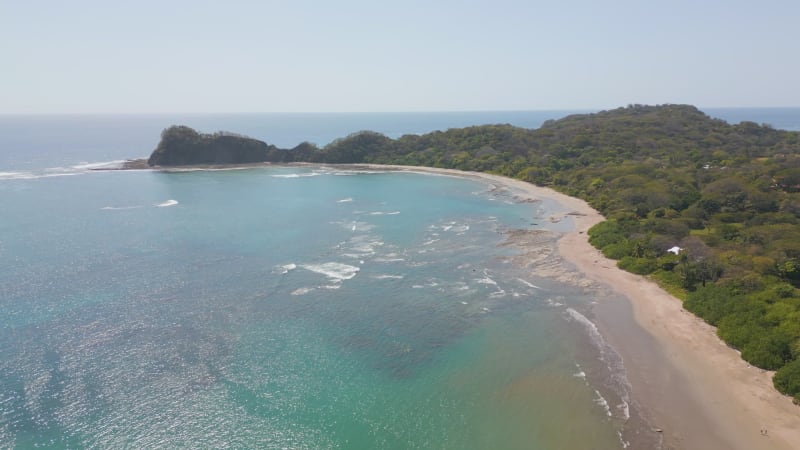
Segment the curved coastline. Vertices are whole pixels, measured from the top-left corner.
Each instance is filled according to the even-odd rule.
[[[557,245],[560,256],[586,278],[608,288],[626,300],[624,305],[600,301],[595,306],[595,321],[601,332],[623,357],[632,388],[633,398],[652,425],[663,433],[663,449],[797,449],[795,443],[800,442],[800,410],[791,400],[774,389],[771,378],[773,373],[749,365],[732,349],[718,338],[713,327],[682,308],[682,303],[647,278],[624,271],[588,242],[587,230],[605,218],[584,201],[548,188],[493,174],[417,166],[362,164],[322,164],[351,169],[405,171],[476,179],[509,189],[521,199],[534,200],[544,198],[555,200],[564,209],[558,215],[572,215],[574,227],[559,238]],[[207,165],[151,169],[171,172],[178,171],[220,169],[224,170],[276,166],[321,166],[314,163],[297,163],[281,164],[258,163],[238,165]],[[767,428],[768,435],[762,435],[761,430]]]
[[[480,179],[511,189],[520,197],[530,199],[551,198],[564,208],[563,214],[573,215],[574,227],[558,240],[558,250],[562,258],[591,280],[606,286],[627,299],[635,323],[619,323],[619,307],[599,302],[595,307],[597,325],[623,357],[636,401],[643,407],[648,419],[664,433],[663,448],[740,449],[744,450],[795,449],[800,441],[800,409],[772,386],[772,373],[749,365],[732,349],[718,338],[713,327],[682,308],[682,302],[646,278],[624,271],[588,242],[587,230],[605,218],[582,200],[522,181],[491,174],[414,166],[358,165],[356,167],[420,172]],[[630,328],[638,328],[652,338],[644,342],[632,338],[637,332]],[[768,432],[766,437],[760,433],[765,427]]]

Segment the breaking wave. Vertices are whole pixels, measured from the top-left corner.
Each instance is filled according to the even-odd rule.
[[[327,262],[329,263],[303,265],[302,268],[310,271],[324,275],[335,281],[341,281],[351,279],[360,271],[360,267],[334,262]]]
[[[87,162],[83,162],[74,165],[62,167],[53,167],[40,170],[12,171],[8,171],[0,172],[0,180],[25,180],[56,177],[72,176],[90,173],[99,171],[121,169],[127,160],[115,160],[113,161],[91,163]]]
[[[573,308],[567,307],[566,312],[570,318],[584,326],[592,342],[599,352],[600,359],[610,371],[609,388],[620,397],[620,402],[616,407],[622,419],[627,421],[630,417],[630,398],[631,386],[627,378],[624,365],[622,358],[607,342],[603,337],[594,323]],[[605,399],[597,392],[604,403]],[[609,416],[612,409],[608,406]]]

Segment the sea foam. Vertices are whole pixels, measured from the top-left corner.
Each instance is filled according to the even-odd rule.
[[[118,169],[122,168],[126,160],[113,160],[115,161],[99,162],[93,163],[83,162],[79,164],[71,166],[72,169],[79,170],[105,170]]]
[[[276,268],[281,274],[286,274],[291,271],[297,268],[297,265],[293,263],[288,263],[290,264],[281,265]]]
[[[529,287],[535,289],[542,289],[542,288],[531,283],[523,279],[519,278],[517,278],[517,280]]]
[[[305,173],[301,173],[279,174],[274,174],[270,176],[277,178],[284,178],[288,179],[295,178],[299,178],[319,176],[323,173],[315,172],[306,172]]]
[[[631,386],[627,378],[624,365],[622,358],[605,340],[599,331],[596,325],[582,314],[572,308],[567,307],[566,312],[572,320],[574,320],[584,326],[592,342],[599,351],[601,361],[603,361],[610,370],[611,380],[611,389],[620,397],[620,403],[616,406],[624,420],[630,419],[630,408],[629,410]],[[611,408],[607,408],[609,412]]]
[[[393,275],[384,274],[380,275],[376,275],[371,278],[382,280],[385,279],[402,279],[405,277],[402,275]]]
[[[333,280],[337,280],[339,281],[351,279],[360,271],[360,267],[334,262],[326,262],[328,263],[303,265],[301,267],[307,270],[324,275]]]
[[[101,208],[101,210],[124,210],[137,209],[142,207],[140,206],[126,206],[120,207],[106,206]]]

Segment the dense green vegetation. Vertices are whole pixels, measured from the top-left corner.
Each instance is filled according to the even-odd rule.
[[[186,126],[172,126],[162,132],[160,142],[147,161],[150,166],[175,166],[197,164],[224,164],[261,162],[267,160],[270,150],[277,149],[257,140],[229,133],[201,134]]]
[[[776,371],[775,387],[800,401],[800,197],[800,133],[779,130],[749,122],[733,125],[708,117],[694,107],[682,105],[634,106],[547,122],[540,129],[528,130],[506,125],[491,125],[404,136],[395,141],[377,133],[363,132],[335,141],[321,149],[307,142],[288,152],[271,146],[266,159],[275,162],[368,163],[418,165],[490,172],[524,180],[585,199],[608,219],[590,230],[590,242],[627,271],[652,277],[671,292],[685,299],[685,307],[717,327],[720,338],[740,351],[743,358],[757,367]],[[666,251],[675,246],[682,248],[678,255]]]

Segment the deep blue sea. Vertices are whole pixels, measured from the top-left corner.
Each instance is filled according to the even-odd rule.
[[[611,383],[612,362],[592,351],[591,294],[516,264],[512,233],[536,236],[541,265],[554,263],[554,238],[570,221],[553,224],[547,218],[560,206],[549,200],[522,203],[510,192],[477,180],[412,173],[348,170],[323,166],[177,172],[127,171],[88,171],[121,159],[148,156],[164,127],[180,122],[208,132],[221,129],[249,135],[287,148],[306,140],[320,144],[368,128],[392,136],[487,123],[509,123],[530,128],[571,112],[495,112],[407,114],[283,114],[153,116],[0,116],[0,412],[0,448],[100,448],[485,449],[622,448],[629,411],[627,386]],[[742,110],[710,110],[711,116],[773,124],[776,128],[800,129],[800,109]]]

